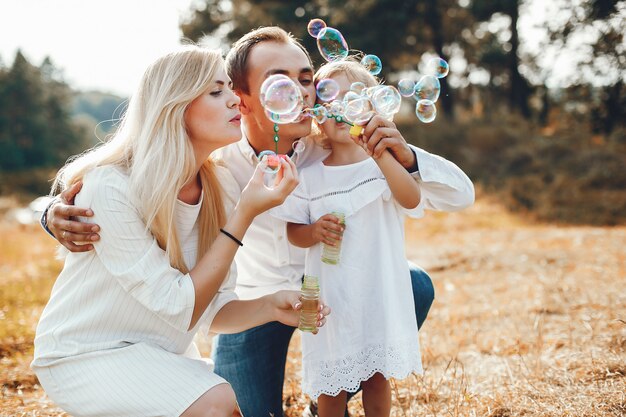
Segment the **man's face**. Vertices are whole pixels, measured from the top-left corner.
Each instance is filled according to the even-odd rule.
[[[306,107],[312,107],[315,103],[315,87],[313,83],[313,70],[305,53],[297,46],[291,42],[284,43],[271,41],[258,43],[251,51],[248,60],[248,76],[249,94],[240,94],[242,101],[242,112],[254,128],[253,133],[262,135],[270,140],[274,137],[273,123],[266,115],[265,110],[261,104],[259,96],[261,85],[266,78],[274,74],[283,74],[289,77],[300,87]],[[279,135],[281,140],[292,142],[309,134],[311,127],[311,118],[303,118],[299,121],[289,124],[280,125]]]

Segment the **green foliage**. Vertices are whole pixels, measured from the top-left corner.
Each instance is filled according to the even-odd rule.
[[[76,92],[74,95],[72,113],[75,117],[79,116],[82,118],[89,117],[94,125],[98,126],[97,137],[102,137],[115,129],[121,116],[124,112],[126,108],[127,100],[123,98],[110,94],[102,93],[94,91],[88,92]]]
[[[431,125],[401,124],[400,129],[408,140],[428,151],[444,156],[458,164],[472,179],[486,190],[498,194],[511,209],[527,212],[541,220],[569,224],[613,225],[626,223],[626,157],[626,144],[623,131],[610,142],[598,141],[581,123],[570,126],[549,135],[543,134],[519,117],[503,117],[497,122],[488,123],[477,121],[458,124],[435,123]]]
[[[86,133],[72,122],[70,112],[71,91],[67,85],[56,78],[56,70],[48,58],[39,68],[29,63],[19,51],[10,69],[0,68],[0,171],[11,171],[31,168],[59,166],[72,154],[84,149]]]

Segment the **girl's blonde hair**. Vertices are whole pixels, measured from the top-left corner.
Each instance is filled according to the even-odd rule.
[[[316,87],[320,80],[326,79],[338,74],[342,73],[352,82],[363,82],[368,87],[372,87],[379,84],[380,80],[369,72],[360,62],[358,56],[351,56],[345,59],[326,63],[317,70],[314,76],[314,83]]]
[[[351,83],[360,82],[364,83],[366,87],[373,87],[380,84],[380,80],[369,72],[360,62],[360,55],[353,55],[341,60],[326,63],[319,68],[314,75],[314,84],[316,87],[321,80],[331,78],[339,74],[344,74]],[[328,139],[324,134],[317,122],[313,124],[312,132],[309,137],[320,146],[327,148],[329,147]]]
[[[191,102],[207,90],[216,73],[223,65],[222,53],[192,45],[188,45],[155,61],[145,72],[135,93],[130,100],[118,130],[109,141],[78,156],[63,167],[56,176],[51,193],[64,189],[81,180],[90,171],[97,167],[108,165],[116,166],[129,174],[130,193],[148,229],[156,239],[160,247],[167,252],[171,265],[184,273],[190,271],[184,260],[174,221],[174,213],[178,195],[183,186],[194,178],[196,165],[195,156],[184,120],[185,111]],[[209,158],[201,167],[199,176],[204,194],[199,219],[199,233],[198,258],[203,255],[215,239],[226,218],[222,190],[216,174],[216,164]]]

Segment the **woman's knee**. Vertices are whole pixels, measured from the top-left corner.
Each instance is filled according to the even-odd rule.
[[[225,383],[216,386],[210,389],[194,402],[180,417],[229,417],[236,415],[237,405],[235,393],[229,384]]]

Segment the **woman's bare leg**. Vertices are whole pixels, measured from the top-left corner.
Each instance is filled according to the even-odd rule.
[[[180,417],[237,417],[241,415],[238,410],[235,394],[229,384],[223,383],[211,388],[195,401]]]

